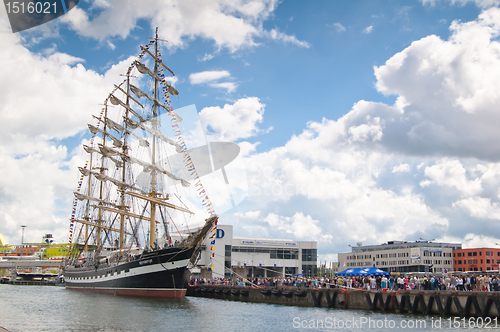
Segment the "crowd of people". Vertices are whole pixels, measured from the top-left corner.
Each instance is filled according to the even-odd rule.
[[[447,290],[470,291],[500,291],[499,282],[500,276],[483,274],[485,275],[461,275],[457,276],[453,275],[437,276],[433,275],[417,276],[410,275],[357,277],[335,277],[331,278],[325,277],[306,277],[300,276],[268,278],[215,278],[211,279],[201,278],[191,278],[190,284],[194,286],[207,284],[218,285],[259,287],[276,287],[291,286],[299,288],[348,288],[374,290],[390,290],[394,291],[403,290]]]

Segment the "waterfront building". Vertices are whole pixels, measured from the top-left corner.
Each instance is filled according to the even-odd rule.
[[[4,254],[3,256],[32,256],[38,253],[41,249],[42,248],[37,245],[29,244],[24,244],[22,245],[12,246],[10,251]]]
[[[239,237],[233,237],[233,225],[218,225],[215,241],[214,257],[210,260],[210,247],[213,239],[207,238],[201,252],[201,256],[196,268],[191,271],[194,275],[208,278],[225,277],[245,278],[258,277],[280,277],[296,275],[317,276],[317,242],[297,241],[289,239],[266,239]],[[213,270],[208,270],[212,264]]]
[[[415,242],[399,241],[392,241],[379,245],[362,246],[360,243],[357,247],[352,246],[351,252],[338,254],[340,270],[344,270],[348,268],[377,267],[387,272],[396,273],[422,272],[427,273],[440,274],[453,271],[453,250],[457,249],[461,249],[462,245],[458,243],[438,243],[424,240]]]
[[[0,233],[0,256],[12,257],[15,256],[35,256],[39,259],[56,259],[60,260],[64,259],[68,252],[70,245],[68,244],[56,244],[53,239],[52,234],[46,234],[42,237],[42,241],[39,243],[26,243],[19,245],[11,245],[7,244],[3,236]]]
[[[6,240],[0,232],[0,256],[2,256],[6,255],[11,252],[12,248],[12,246],[8,244]]]
[[[471,271],[488,271],[499,270],[500,258],[500,248],[471,248],[467,249],[457,249],[453,251],[454,271],[462,272]]]

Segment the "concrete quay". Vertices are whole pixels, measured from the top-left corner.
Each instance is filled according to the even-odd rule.
[[[218,285],[200,285],[188,287],[186,296],[201,297],[245,302],[330,308],[376,310],[397,313],[420,313],[447,316],[474,317],[500,317],[500,292],[439,291],[425,291],[421,290],[390,292],[378,292],[363,290],[348,290],[336,288],[323,288],[319,289],[303,288],[299,290],[295,287],[265,288],[258,288]]]

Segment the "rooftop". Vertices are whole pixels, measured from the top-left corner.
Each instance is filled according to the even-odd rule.
[[[378,245],[371,245],[365,246],[359,245],[355,247],[351,246],[353,252],[362,252],[384,250],[399,249],[408,248],[431,247],[443,248],[462,249],[462,243],[444,243],[434,242],[423,240],[421,241],[416,241],[412,242],[406,241],[389,241],[385,243]]]

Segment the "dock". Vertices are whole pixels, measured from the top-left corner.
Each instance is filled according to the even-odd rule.
[[[46,279],[37,280],[29,279],[21,279],[1,278],[0,281],[1,284],[22,285],[36,285],[41,286],[39,285],[50,286],[55,286],[57,282],[56,283],[56,279],[53,278],[48,280]]]
[[[447,316],[474,317],[500,317],[500,292],[448,291],[419,290],[390,292],[332,288],[304,288],[298,289],[296,287],[261,288],[215,285],[188,286],[186,296],[201,297],[235,301],[284,305],[330,308],[374,310],[396,313],[425,314]]]

